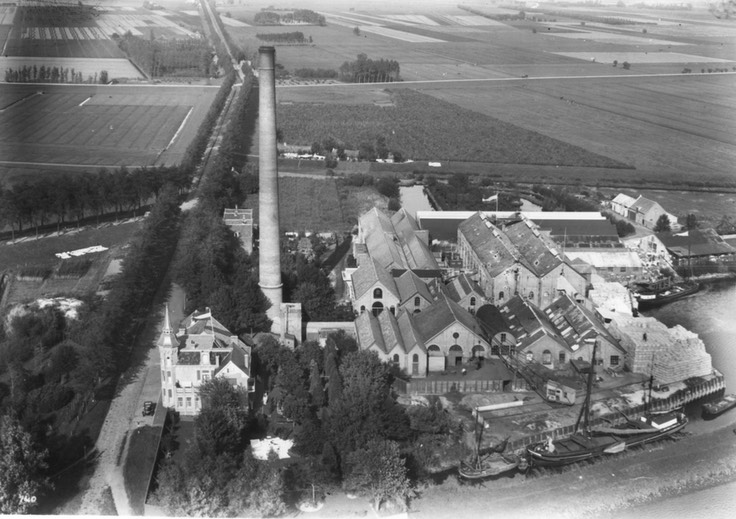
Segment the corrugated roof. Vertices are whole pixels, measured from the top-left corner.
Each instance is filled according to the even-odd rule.
[[[636,200],[632,197],[623,193],[619,193],[612,201],[612,203],[616,203],[621,205],[624,207],[629,208]]]

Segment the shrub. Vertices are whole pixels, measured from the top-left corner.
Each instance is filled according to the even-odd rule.
[[[27,405],[36,413],[43,414],[50,413],[63,407],[69,403],[74,397],[75,393],[73,389],[67,386],[63,386],[56,384],[48,384],[36,389],[32,390],[28,395]]]

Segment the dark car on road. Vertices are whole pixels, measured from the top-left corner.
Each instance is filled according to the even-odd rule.
[[[143,405],[142,415],[145,416],[153,415],[155,411],[155,406],[154,402],[150,401],[145,401]]]

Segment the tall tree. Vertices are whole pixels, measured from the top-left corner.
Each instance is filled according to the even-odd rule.
[[[412,493],[411,487],[404,460],[400,456],[399,447],[396,442],[384,440],[371,440],[364,447],[355,451],[349,455],[347,463],[349,471],[344,485],[369,497],[376,512],[385,503],[390,503],[403,511],[406,509],[408,499]]]
[[[669,218],[666,214],[661,214],[657,221],[654,228],[654,232],[658,233],[665,232],[669,232],[671,229]]]
[[[47,467],[46,463],[47,451],[36,449],[29,433],[25,431],[18,420],[7,415],[0,418],[0,478],[0,514],[26,514],[31,513],[37,504],[39,495],[48,484],[43,472]]]

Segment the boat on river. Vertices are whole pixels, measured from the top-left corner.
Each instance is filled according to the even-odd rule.
[[[458,473],[462,478],[473,480],[490,478],[506,474],[525,464],[521,458],[514,453],[505,453],[509,439],[507,437],[501,444],[484,449],[481,448],[482,437],[484,426],[480,421],[480,417],[476,414],[475,420],[474,441],[474,449],[472,457],[468,460],[463,460],[458,468]]]
[[[735,407],[736,407],[736,394],[728,394],[715,401],[703,404],[702,409],[702,413],[703,419],[707,420],[712,419]]]
[[[678,300],[693,294],[699,291],[700,287],[698,283],[690,281],[674,282],[669,278],[664,278],[656,281],[643,283],[636,283],[632,289],[633,295],[637,301],[639,310],[645,310],[661,306],[668,303]]]
[[[669,437],[684,428],[688,421],[683,412],[671,412],[660,414],[646,413],[638,420],[627,419],[624,424],[591,428],[589,424],[590,397],[594,374],[592,369],[588,377],[586,397],[575,427],[576,432],[569,437],[554,440],[550,437],[545,441],[539,442],[526,447],[530,466],[560,466],[622,452],[629,448]],[[593,349],[591,365],[595,365],[596,344]]]

